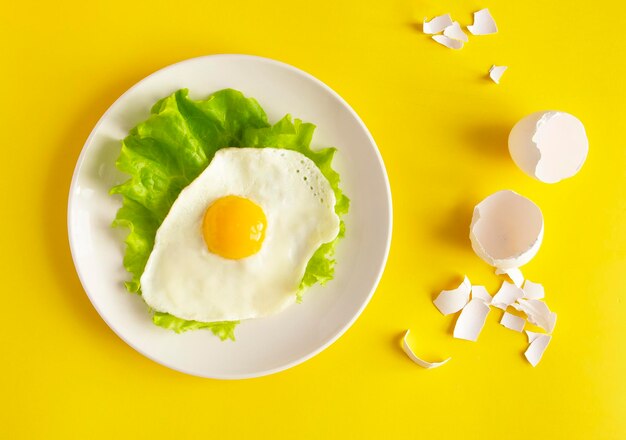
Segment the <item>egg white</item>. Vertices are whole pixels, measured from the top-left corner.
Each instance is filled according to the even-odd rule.
[[[218,151],[207,168],[180,194],[157,232],[154,246],[141,279],[142,297],[152,309],[185,319],[207,322],[256,318],[277,313],[295,301],[298,288],[309,260],[320,245],[333,240],[339,232],[339,219],[334,210],[336,199],[329,183],[314,162],[296,151],[268,148],[226,148]],[[207,249],[202,232],[202,221],[206,210],[215,200],[228,195],[244,196],[259,205],[267,217],[267,226],[265,239],[259,252],[244,259],[231,260],[212,253]]]

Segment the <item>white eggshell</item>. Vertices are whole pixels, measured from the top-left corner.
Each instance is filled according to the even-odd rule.
[[[453,334],[455,338],[468,340],[471,341],[476,341],[486,321],[487,316],[490,312],[490,308],[483,300],[476,298],[471,300],[462,310],[456,322]]]
[[[538,364],[542,357],[547,347],[550,342],[552,337],[550,335],[540,334],[534,333],[526,330],[530,342],[528,348],[524,354],[526,358],[529,362],[534,367]]]
[[[470,228],[470,238],[472,247],[476,254],[493,267],[503,270],[517,268],[527,263],[535,256],[539,249],[543,238],[544,226],[542,213],[539,207],[530,200],[510,190],[501,190],[487,197],[475,207]]]
[[[522,332],[526,322],[524,319],[509,313],[505,312],[500,320],[500,324],[507,328],[518,332]]]
[[[492,65],[492,66],[489,70],[489,75],[493,82],[494,82],[499,85],[501,77],[508,68],[507,66],[502,66]]]
[[[548,183],[554,183],[574,175],[579,171],[586,159],[588,151],[588,141],[585,129],[581,121],[572,115],[564,112],[554,111],[543,111],[534,113],[523,118],[514,126],[510,133],[508,143],[510,155],[516,164],[527,174],[541,181]]]
[[[435,17],[429,21],[425,16],[423,23],[423,32],[426,34],[437,34],[453,24],[451,17],[449,14],[439,16]]]
[[[408,338],[411,330],[407,330],[403,338],[402,345],[403,350],[411,360],[421,367],[428,369],[436,368],[441,366],[448,362],[452,358],[450,357],[440,362],[431,362],[424,360],[416,355],[410,347],[408,343]]]
[[[453,23],[444,29],[443,34],[445,36],[457,40],[464,42],[468,42],[469,38],[462,29],[460,25],[456,20]]]
[[[464,44],[463,41],[458,40],[451,38],[448,37],[444,35],[434,35],[432,38],[438,43],[451,49],[458,50],[462,49]]]
[[[471,283],[466,275],[463,281],[458,288],[450,290],[443,290],[434,301],[434,304],[440,311],[444,315],[455,313],[463,308],[467,304],[470,299],[470,294],[472,287]]]
[[[476,35],[485,35],[497,33],[498,29],[496,24],[488,9],[485,8],[474,13],[474,24],[467,27],[471,34]]]

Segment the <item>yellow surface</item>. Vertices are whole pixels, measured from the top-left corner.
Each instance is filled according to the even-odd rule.
[[[402,1],[131,1],[11,2],[4,5],[0,18],[2,101],[0,120],[2,124],[2,302],[0,438],[200,438],[512,438],[626,439],[626,304],[624,300],[626,257],[625,45],[626,3],[617,1]],[[279,59],[312,73],[340,93],[364,119],[378,143],[389,171],[395,208],[394,235],[388,267],[375,297],[356,324],[332,347],[303,365],[270,377],[234,382],[199,379],[171,371],[141,356],[115,336],[92,308],[75,275],[67,244],[65,214],[70,177],[80,149],[98,118],[122,92],[151,72],[181,59],[212,53],[248,53]],[[449,335],[453,318],[441,316],[430,301],[436,291],[452,285],[463,272],[493,290],[499,281],[472,252],[466,235],[472,206],[490,192],[511,187],[534,200],[544,211],[547,233],[540,253],[524,270],[526,276],[545,285],[550,306],[560,314],[555,336],[541,364],[535,370],[524,361],[525,337],[498,325],[499,313],[492,313],[478,343],[455,340]],[[562,109],[577,115],[587,126],[591,148],[587,163],[576,177],[552,186],[533,181],[516,168],[506,151],[506,136],[516,119],[541,109]],[[439,46],[421,33],[415,18],[449,12],[464,24],[471,22],[471,12],[489,6],[502,32],[472,39],[460,53]],[[439,370],[425,371],[410,362],[398,348],[398,336],[410,327],[417,352],[436,359],[452,354],[453,360]],[[498,87],[484,78],[491,63],[510,65]]]

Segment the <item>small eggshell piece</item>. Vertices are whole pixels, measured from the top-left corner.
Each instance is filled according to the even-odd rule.
[[[450,14],[444,14],[446,15],[437,16],[429,21],[425,17],[423,23],[423,32],[426,34],[436,34],[442,31],[449,26],[453,24]]]
[[[454,313],[460,310],[468,303],[471,290],[471,284],[466,275],[463,281],[456,289],[448,290],[443,290],[434,301],[434,304],[444,316],[446,315]]]
[[[482,300],[485,304],[490,305],[492,301],[492,297],[484,286],[478,285],[473,285],[471,291],[471,297],[472,299],[476,298]]]
[[[501,270],[503,269],[497,269],[496,272],[497,275],[507,275],[513,282],[517,287],[521,287],[524,282],[524,277],[521,271],[517,268],[512,268],[514,269]]]
[[[547,347],[550,342],[552,337],[549,335],[544,334],[540,334],[534,333],[531,341],[531,335],[529,334],[530,345],[524,354],[529,363],[534,367],[538,364],[542,357]]]
[[[529,322],[542,328],[549,333],[553,333],[557,318],[557,314],[551,311],[545,302],[533,299],[527,299],[519,298],[515,307],[516,309],[526,314]]]
[[[543,299],[545,296],[545,292],[544,288],[541,284],[533,282],[529,280],[525,280],[523,287],[524,295],[524,299]]]
[[[544,334],[545,333],[539,333],[528,330],[524,331],[527,335],[529,344],[531,343],[540,336]]]
[[[505,312],[501,319],[500,324],[507,328],[518,332],[522,332],[525,324],[525,320],[524,319],[507,312]]]
[[[415,354],[410,347],[408,343],[408,337],[410,333],[410,330],[407,330],[403,338],[402,345],[403,350],[411,360],[421,367],[428,369],[436,368],[443,365],[448,362],[451,358],[450,357],[440,362],[429,362],[422,359],[415,355]]]
[[[474,24],[466,27],[473,35],[482,35],[495,34],[498,30],[495,21],[487,8],[474,12]]]
[[[453,334],[455,338],[463,339],[471,341],[476,341],[485,323],[488,314],[490,310],[489,306],[480,299],[476,298],[471,300],[463,309],[456,322]]]
[[[451,25],[445,28],[443,32],[443,35],[452,39],[464,42],[468,42],[469,38],[461,28],[460,24],[456,20]]]
[[[492,300],[492,305],[497,308],[504,310],[510,305],[516,302],[518,299],[523,297],[523,291],[518,287],[508,282],[504,281],[498,292],[494,296]]]
[[[501,66],[493,65],[492,66],[489,71],[489,75],[492,80],[497,84],[499,84],[502,76],[507,69],[509,67],[505,66]]]
[[[431,38],[437,42],[442,45],[454,50],[459,50],[463,48],[463,42],[461,41],[450,38],[444,35],[435,35]]]

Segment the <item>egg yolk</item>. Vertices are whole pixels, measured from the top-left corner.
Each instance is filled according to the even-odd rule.
[[[259,251],[265,238],[265,232],[267,224],[266,217],[261,207],[246,198],[232,195],[219,198],[207,208],[204,216],[202,228],[205,241],[209,251],[228,259],[241,259],[253,255]]]

